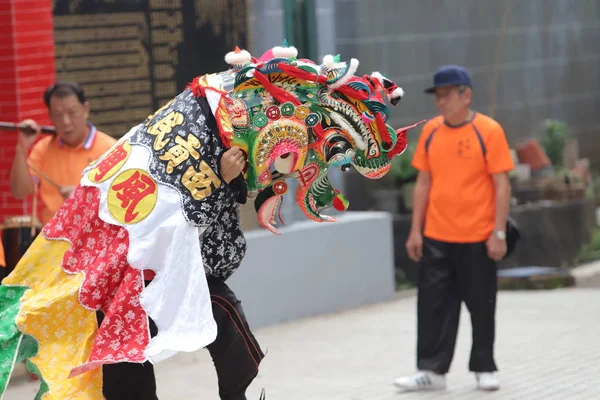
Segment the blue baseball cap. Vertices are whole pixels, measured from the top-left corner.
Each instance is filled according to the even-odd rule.
[[[472,88],[471,79],[466,69],[457,65],[446,65],[441,67],[435,72],[433,82],[434,80],[434,85],[423,92],[428,93],[434,93],[436,88],[452,86],[466,86]]]

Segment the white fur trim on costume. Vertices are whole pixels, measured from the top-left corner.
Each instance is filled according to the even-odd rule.
[[[403,89],[399,87],[397,87],[392,93],[388,93],[387,97],[390,102],[393,99],[399,98],[403,97],[404,93]]]
[[[227,53],[225,57],[225,60],[227,64],[232,65],[240,65],[245,64],[251,61],[251,57],[250,53],[246,50],[241,50],[238,52],[232,51]]]
[[[354,75],[358,68],[359,62],[357,59],[353,58],[350,61],[350,65],[348,70],[345,75],[338,80],[338,81],[331,85],[329,86],[334,89],[335,89],[340,87],[348,82]]]
[[[335,65],[334,57],[331,55],[325,55],[323,59],[323,63],[328,69],[332,69],[335,68],[336,63]]]
[[[297,58],[298,52],[298,50],[293,46],[284,47],[280,46],[275,46],[272,50],[274,57],[279,58]]]
[[[365,143],[361,135],[351,126],[346,122],[344,118],[337,113],[333,112],[330,116],[333,121],[339,125],[339,126],[350,134],[354,140],[358,148],[364,151],[366,147]]]

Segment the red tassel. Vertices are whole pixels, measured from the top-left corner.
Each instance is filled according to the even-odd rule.
[[[192,81],[186,88],[187,89],[191,89],[191,90],[195,97],[199,98],[202,97],[206,97],[205,91],[203,86],[199,83],[199,77],[195,77]]]

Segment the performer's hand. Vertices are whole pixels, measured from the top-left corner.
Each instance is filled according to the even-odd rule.
[[[422,234],[419,232],[411,232],[405,245],[408,255],[408,257],[412,260],[416,262],[420,260],[422,256],[423,240]]]
[[[24,130],[23,128],[19,130],[18,141],[19,145],[24,149],[22,150],[28,150],[31,146],[36,140],[41,133],[41,129],[37,122],[31,119],[27,119],[18,124],[24,126]]]
[[[243,171],[246,165],[246,161],[245,154],[239,147],[235,146],[225,152],[222,157],[220,163],[220,171],[222,176],[226,183],[230,183],[234,179]]]

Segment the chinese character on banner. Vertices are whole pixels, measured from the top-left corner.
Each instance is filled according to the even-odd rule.
[[[197,137],[190,134],[188,134],[187,140],[180,136],[175,137],[176,145],[172,146],[165,154],[158,158],[164,161],[168,161],[166,169],[167,173],[171,174],[175,168],[188,159],[190,155],[197,160],[199,159],[200,155],[196,150],[201,148],[201,144]]]
[[[183,185],[188,189],[195,200],[200,200],[210,195],[213,190],[221,186],[221,181],[207,163],[203,159],[199,166],[200,170],[197,172],[193,166],[188,167],[181,180]]]
[[[171,112],[148,128],[147,132],[152,135],[156,137],[153,146],[154,150],[161,150],[171,140],[166,136],[170,135],[174,127],[178,126],[183,124],[184,120],[184,115],[176,111],[171,111]]]
[[[115,175],[127,160],[131,151],[131,146],[126,140],[114,148],[110,152],[99,164],[88,173],[88,177],[91,181],[99,183],[99,182],[103,182]]]
[[[122,223],[136,223],[147,217],[153,209],[157,199],[157,184],[146,172],[140,169],[129,169],[124,171],[113,181],[108,194],[108,207],[111,214],[116,220]]]

